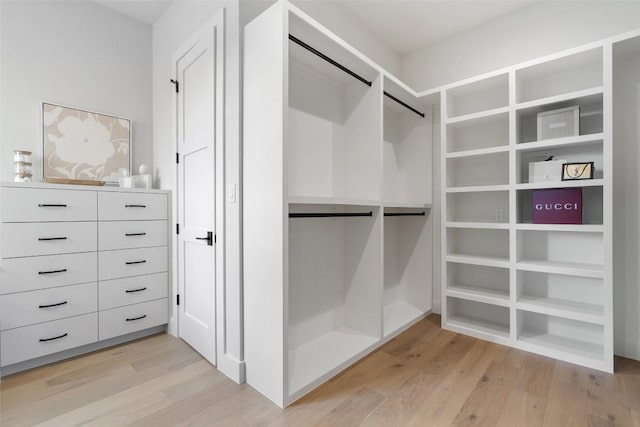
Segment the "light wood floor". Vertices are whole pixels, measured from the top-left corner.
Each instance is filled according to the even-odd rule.
[[[41,425],[66,427],[79,425],[116,426],[328,426],[430,426],[449,425],[522,426],[526,425],[567,426],[640,426],[640,363],[620,358],[616,359],[616,375],[610,375],[445,331],[439,328],[439,316],[432,315],[285,410],[281,410],[247,385],[237,385],[218,372],[183,342],[167,335],[159,335],[78,358],[6,377],[0,385],[0,423],[1,427]]]

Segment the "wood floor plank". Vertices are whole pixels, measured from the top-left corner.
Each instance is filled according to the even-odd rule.
[[[616,357],[616,375],[611,375],[439,329],[439,316],[429,316],[284,410],[279,408],[246,384],[237,385],[220,373],[181,340],[162,334],[4,378],[0,385],[0,423],[1,427],[38,425],[47,426],[165,427],[180,426],[253,427],[306,426],[416,426],[487,425],[505,427],[536,426],[640,426],[640,362]]]

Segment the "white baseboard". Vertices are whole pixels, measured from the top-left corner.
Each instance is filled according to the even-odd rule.
[[[433,300],[432,303],[432,308],[433,306],[432,312],[436,314],[441,314],[441,301],[439,300]]]
[[[222,373],[238,384],[246,382],[246,366],[244,361],[241,361],[227,354],[225,354],[218,358],[218,364],[217,369]]]

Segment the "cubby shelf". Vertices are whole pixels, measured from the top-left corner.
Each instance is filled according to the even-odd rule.
[[[560,138],[538,141],[516,144],[516,150],[520,152],[539,151],[547,150],[551,148],[565,148],[582,146],[595,143],[602,143],[604,137],[603,133],[594,133],[596,134],[591,134]]]
[[[495,290],[459,285],[451,285],[447,288],[446,292],[448,296],[500,306],[509,307],[510,303],[508,293]]]
[[[454,222],[450,221],[446,223],[446,227],[451,228],[463,228],[484,229],[509,229],[509,223],[500,223],[478,222]]]
[[[521,310],[571,319],[585,322],[603,325],[604,321],[604,307],[601,305],[581,303],[553,298],[522,296],[517,302],[516,307]]]
[[[613,370],[611,237],[612,223],[612,152],[610,79],[612,75],[604,46],[591,46],[491,73],[448,86],[442,90],[441,133],[441,179],[444,189],[441,193],[442,264],[441,269],[442,321],[445,328],[606,371]],[[582,224],[533,224],[533,202],[536,190],[582,189]],[[540,182],[530,182],[529,165],[551,158],[568,163],[593,162],[595,179]],[[558,121],[549,129],[543,128],[540,113],[573,108],[575,123]]]
[[[505,152],[509,151],[509,146],[498,146],[494,147],[484,148],[479,149],[460,151],[448,153],[444,157],[448,159],[455,158],[470,157],[479,156],[498,153]]]
[[[550,105],[587,97],[591,97],[603,94],[604,90],[605,89],[601,86],[593,88],[585,89],[569,93],[543,98],[521,103],[515,105],[515,109],[519,110]]]
[[[605,184],[603,179],[592,179],[590,180],[580,180],[562,181],[548,182],[526,183],[516,184],[515,187],[518,190],[547,189],[556,188],[573,188],[596,187],[601,187]]]
[[[550,273],[555,274],[572,275],[584,277],[599,278],[603,278],[604,274],[604,265],[581,263],[559,262],[553,261],[531,260],[521,260],[516,263],[516,268],[520,270],[538,272]]]
[[[447,119],[445,122],[447,124],[455,124],[475,120],[499,115],[505,113],[509,113],[509,107],[502,107],[494,109],[488,110],[456,117]]]

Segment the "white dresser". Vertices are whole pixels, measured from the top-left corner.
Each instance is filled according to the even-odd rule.
[[[93,350],[96,343],[108,344],[116,338],[137,337],[140,331],[152,330],[168,323],[168,285],[169,197],[166,191],[142,190],[128,190],[117,188],[2,183],[0,187],[0,365],[3,375],[30,361],[32,366],[65,357],[65,351],[85,346],[87,350]]]

